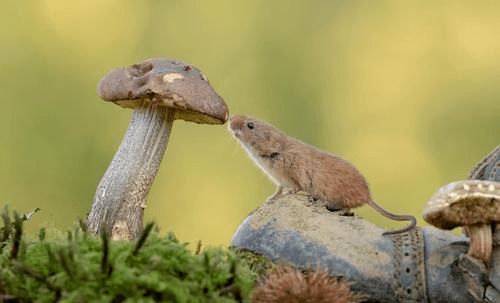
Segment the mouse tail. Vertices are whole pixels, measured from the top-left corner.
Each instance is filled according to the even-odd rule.
[[[367,203],[376,211],[383,216],[392,220],[399,221],[410,221],[410,224],[403,228],[384,232],[383,235],[390,235],[408,232],[409,231],[415,227],[417,223],[417,221],[415,217],[410,215],[400,215],[392,213],[386,210],[372,200],[369,200]]]

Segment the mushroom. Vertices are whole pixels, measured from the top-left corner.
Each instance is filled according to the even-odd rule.
[[[143,225],[143,213],[146,206],[146,198],[153,182],[168,142],[173,122],[176,119],[206,124],[224,124],[228,117],[228,109],[223,100],[210,85],[205,75],[197,68],[179,61],[163,58],[155,58],[124,68],[114,69],[100,80],[97,91],[100,97],[106,101],[110,101],[123,107],[135,109],[126,133],[120,146],[97,188],[91,210],[88,216],[88,230],[98,235],[103,229],[114,239],[134,239],[141,233]]]
[[[441,229],[452,229],[458,226],[462,226],[470,239],[468,254],[473,257],[479,259],[488,264],[491,256],[492,248],[492,223],[500,221],[500,183],[491,181],[468,180],[454,182],[440,188],[438,192],[433,195],[424,209],[423,214],[425,221]]]

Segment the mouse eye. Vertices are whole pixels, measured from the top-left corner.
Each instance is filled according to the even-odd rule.
[[[255,123],[249,122],[248,121],[247,126],[249,129],[254,129],[255,125],[253,124]]]

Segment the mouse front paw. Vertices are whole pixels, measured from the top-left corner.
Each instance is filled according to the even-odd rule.
[[[313,197],[309,195],[308,197],[308,201],[311,202],[317,202],[319,199]]]
[[[273,196],[267,198],[265,202],[268,204],[273,204],[275,201],[276,196],[273,195]]]

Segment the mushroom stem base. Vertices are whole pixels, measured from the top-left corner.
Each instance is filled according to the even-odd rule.
[[[135,109],[127,131],[121,144],[110,165],[104,175],[96,191],[92,207],[88,217],[88,230],[96,235],[105,230],[112,239],[131,240],[139,236],[143,228],[143,215],[146,204],[146,199],[159,167],[161,160],[166,149],[175,114],[174,110],[154,105],[145,105]]]

